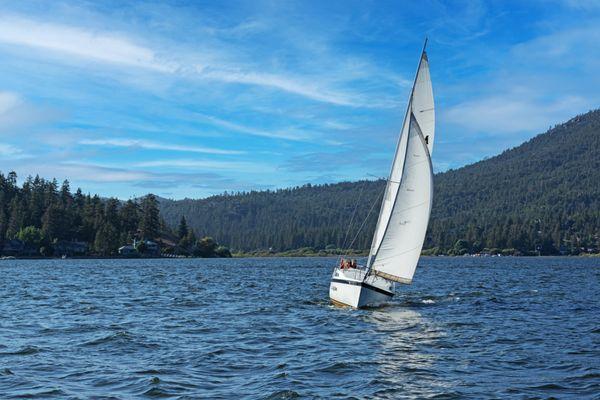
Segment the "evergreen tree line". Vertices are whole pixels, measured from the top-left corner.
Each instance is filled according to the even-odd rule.
[[[576,254],[599,251],[600,217],[600,109],[579,116],[495,157],[458,169],[435,175],[434,181],[434,200],[431,218],[424,248],[431,254],[459,254],[484,252],[533,255]],[[350,247],[360,250],[369,250],[385,181],[362,181],[313,186],[309,185],[288,189],[219,195],[199,200],[160,200],[161,214],[173,227],[182,215],[187,215],[189,224],[202,234],[211,234],[230,245],[232,249],[246,251],[261,249],[284,251],[306,247],[317,249]],[[365,226],[352,241],[363,221]]]
[[[39,177],[28,177],[20,188],[17,183],[17,174],[11,171],[7,176],[0,172],[0,251],[6,252],[11,249],[11,240],[17,239],[26,246],[24,250],[27,255],[61,256],[57,253],[68,251],[76,244],[80,244],[79,249],[83,249],[84,255],[115,256],[121,246],[137,242],[137,253],[144,254],[148,248],[147,240],[156,241],[163,252],[177,254],[203,256],[227,256],[230,252],[209,237],[197,239],[193,229],[188,228],[183,217],[176,233],[160,217],[158,200],[152,193],[139,200],[128,200],[123,202],[115,198],[102,199],[97,195],[83,194],[80,188],[72,193],[67,179],[60,185],[55,179],[50,181]]]

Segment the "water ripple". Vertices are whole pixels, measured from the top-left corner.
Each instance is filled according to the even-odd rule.
[[[341,309],[330,305],[327,297],[329,276],[336,259],[128,260],[1,260],[0,269],[6,279],[0,280],[0,398],[84,398],[113,399],[137,397],[190,399],[195,398],[228,399],[235,397],[263,399],[324,398],[438,399],[533,398],[593,398],[600,393],[600,304],[600,266],[597,260],[574,258],[509,258],[485,259],[453,258],[423,258],[412,286],[399,286],[396,298],[385,307],[362,310]]]

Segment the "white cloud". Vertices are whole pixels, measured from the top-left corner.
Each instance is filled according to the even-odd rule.
[[[144,172],[128,170],[82,163],[64,162],[52,167],[45,171],[46,174],[52,176],[64,176],[71,180],[76,180],[98,182],[133,182],[149,178],[152,176]]]
[[[133,66],[164,72],[174,72],[177,68],[176,64],[160,60],[152,49],[135,44],[130,39],[106,32],[92,31],[76,27],[31,20],[15,16],[1,16],[0,21],[0,42],[16,45],[26,46],[69,54],[75,56],[109,63]]]
[[[10,92],[0,92],[0,116],[7,113],[22,103],[21,98],[17,94]]]
[[[568,96],[556,101],[545,101],[535,98],[528,98],[522,94],[509,94],[477,99],[462,103],[450,108],[444,115],[444,120],[463,127],[472,132],[491,134],[515,133],[528,131],[539,132],[547,128],[552,124],[561,122],[585,110],[586,100],[580,97],[574,96]]]
[[[576,28],[559,30],[532,39],[514,46],[505,53],[497,54],[497,59],[502,60],[501,67],[488,77],[487,81],[477,87],[475,82],[462,90],[466,93],[480,93],[468,100],[448,108],[446,112],[442,112],[442,120],[465,128],[469,132],[489,134],[509,134],[523,132],[538,133],[557,123],[561,123],[576,115],[598,107],[599,96],[597,88],[600,81],[596,72],[600,66],[600,25],[581,23]]]
[[[21,149],[9,144],[4,143],[0,143],[0,157],[5,160],[7,159],[11,160],[28,158],[32,157],[29,155],[24,153]]]
[[[296,130],[292,130],[288,129],[271,131],[272,130],[259,129],[238,124],[212,116],[199,114],[202,119],[222,128],[229,130],[252,135],[280,139],[303,141],[311,140],[312,136],[308,133]]]
[[[137,163],[133,165],[136,167],[141,167],[145,168],[150,167],[173,168],[198,169],[238,170],[243,172],[256,171],[264,172],[270,169],[275,169],[271,166],[264,163],[259,163],[236,161],[231,162],[225,161],[201,160],[179,159],[175,159],[173,160],[159,160]]]
[[[155,142],[147,140],[122,138],[124,139],[84,139],[79,141],[79,144],[85,145],[98,146],[123,147],[137,148],[153,150],[175,151],[227,155],[243,154],[243,151],[217,149],[197,146],[187,146]]]
[[[255,85],[269,87],[305,97],[316,101],[345,106],[367,106],[368,103],[359,102],[356,95],[333,91],[329,89],[320,87],[314,83],[315,79],[310,82],[299,79],[281,75],[262,73],[235,71],[220,70],[212,71],[201,68],[200,73],[201,77],[225,82]]]
[[[7,91],[0,91],[0,134],[7,134],[15,135],[17,130],[44,122],[51,121],[57,119],[60,115],[59,111],[44,107],[40,107],[26,101],[20,94]]]
[[[576,28],[562,30],[543,35],[518,45],[514,47],[512,56],[518,60],[525,61],[537,65],[541,65],[544,69],[563,68],[570,66],[579,67],[583,65],[593,65],[597,68],[600,64],[600,26],[595,20],[595,23],[589,24],[583,22]]]
[[[251,65],[241,60],[238,55],[239,51],[235,46],[225,44],[222,49],[205,48],[201,51],[185,48],[180,45],[162,45],[167,51],[161,51],[154,46],[145,46],[123,33],[116,33],[30,19],[13,15],[0,16],[0,42],[16,46],[24,46],[67,55],[66,61],[71,62],[75,59],[90,60],[114,65],[140,68],[190,79],[200,79],[235,84],[251,85],[274,89],[315,101],[342,106],[374,108],[387,108],[397,106],[396,102],[385,98],[380,93],[367,96],[354,90],[346,91],[339,89],[339,83],[348,85],[356,76],[355,67],[339,67],[337,71],[322,71],[318,74],[293,75],[289,71],[273,72],[257,71],[261,66]],[[360,72],[361,77],[375,79],[390,75],[387,81],[397,84],[404,85],[406,81],[394,74],[383,74],[372,67],[363,65]]]

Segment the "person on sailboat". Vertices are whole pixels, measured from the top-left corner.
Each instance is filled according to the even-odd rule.
[[[352,268],[356,269],[357,267],[357,263],[355,259],[352,259],[351,264],[351,268]]]

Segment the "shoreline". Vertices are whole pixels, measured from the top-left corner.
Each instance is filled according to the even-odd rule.
[[[147,257],[117,257],[95,256],[77,256],[64,258],[58,257],[26,257],[4,256],[0,257],[0,261],[17,260],[111,260],[129,260],[160,259],[234,259],[279,258],[337,258],[342,256],[360,258],[365,258],[369,254],[361,255],[319,254],[304,254],[300,255],[280,254],[265,255],[239,254],[233,254],[232,257],[188,257],[184,256],[176,257],[163,257],[159,256]],[[577,255],[508,255],[504,256],[500,255],[429,255],[422,255],[421,258],[504,258],[508,257],[521,258],[600,258],[600,254],[581,254]]]

